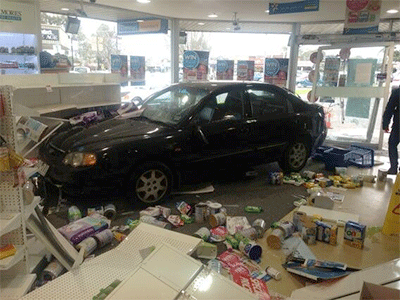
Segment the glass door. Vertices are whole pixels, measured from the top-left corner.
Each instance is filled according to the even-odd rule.
[[[375,148],[382,149],[383,132],[381,128],[381,121],[382,113],[390,92],[390,81],[392,69],[392,62],[394,43],[384,43],[374,44],[352,44],[319,47],[317,55],[315,69],[310,72],[309,77],[313,84],[310,98],[314,99],[324,106],[328,131],[327,142],[342,144],[361,144]]]

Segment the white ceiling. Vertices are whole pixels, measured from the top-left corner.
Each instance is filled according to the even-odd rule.
[[[249,32],[260,32],[265,30],[266,25],[276,26],[276,23],[287,23],[278,31],[286,31],[286,26],[292,27],[288,23],[298,22],[305,23],[326,22],[330,21],[343,22],[345,13],[345,4],[346,0],[320,0],[320,4],[319,11],[313,12],[276,15],[270,15],[264,11],[268,8],[269,0],[246,0],[152,0],[147,4],[142,4],[134,0],[83,0],[83,7],[89,18],[94,18],[113,21],[128,19],[142,18],[154,15],[169,18],[174,18],[185,20],[192,30],[200,30],[201,28],[195,23],[204,22],[204,31],[216,31],[211,29],[220,23],[221,31],[225,31],[226,27],[231,23],[233,17],[233,13],[237,11],[237,16],[243,28],[248,24]],[[39,0],[42,11],[57,13],[66,13],[61,10],[62,7],[69,8],[71,14],[80,6],[81,0]],[[390,14],[385,11],[396,8],[400,10],[400,0],[382,0],[381,19],[400,19],[400,12],[394,14]],[[218,18],[211,19],[207,16],[212,13],[218,14]],[[265,31],[275,32],[274,28]]]

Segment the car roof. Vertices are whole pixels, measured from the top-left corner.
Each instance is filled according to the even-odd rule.
[[[175,84],[175,85],[183,87],[194,88],[201,88],[209,90],[211,92],[218,89],[228,87],[244,87],[249,85],[256,86],[272,86],[278,88],[277,86],[265,83],[248,81],[199,81],[197,82],[182,82]]]

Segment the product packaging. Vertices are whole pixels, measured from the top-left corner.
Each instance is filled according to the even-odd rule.
[[[348,221],[345,225],[344,232],[344,240],[347,245],[360,249],[362,249],[364,245],[365,236],[366,230],[366,225],[363,225],[352,221]]]

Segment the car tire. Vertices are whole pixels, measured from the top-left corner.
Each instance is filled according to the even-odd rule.
[[[282,158],[279,163],[280,167],[286,172],[298,172],[303,169],[306,164],[308,160],[310,151],[308,143],[304,141],[296,140],[290,144],[286,149]]]
[[[138,166],[128,181],[127,196],[131,201],[142,203],[148,205],[153,205],[162,202],[171,192],[173,184],[173,175],[171,170],[164,164],[160,162],[147,162]]]

